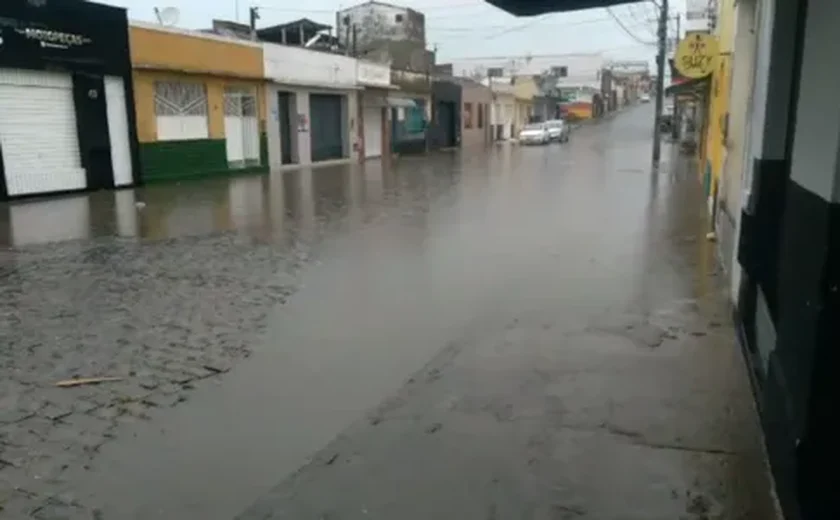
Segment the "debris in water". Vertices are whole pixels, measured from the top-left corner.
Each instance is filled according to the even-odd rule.
[[[91,385],[109,382],[121,381],[122,377],[92,377],[88,378],[77,378],[55,382],[55,386],[60,387],[73,387],[87,385]]]

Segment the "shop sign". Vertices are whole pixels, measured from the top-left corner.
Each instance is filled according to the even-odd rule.
[[[16,32],[29,40],[33,40],[39,42],[40,46],[44,48],[52,48],[67,49],[71,47],[76,47],[91,43],[90,39],[82,35],[71,33],[46,29],[32,28],[28,28],[16,29]]]
[[[693,33],[681,40],[677,48],[674,60],[674,65],[677,70],[684,78],[697,79],[705,77],[709,75],[713,72],[718,54],[718,49],[717,40],[709,34]]]

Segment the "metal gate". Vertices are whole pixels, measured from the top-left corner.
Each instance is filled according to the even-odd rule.
[[[230,168],[241,168],[249,166],[258,166],[260,162],[259,129],[257,110],[256,94],[254,89],[235,87],[226,87],[224,95],[225,107],[225,127],[227,160]]]
[[[344,154],[343,145],[342,102],[342,96],[327,94],[310,94],[310,132],[312,161],[319,161],[342,158]]]

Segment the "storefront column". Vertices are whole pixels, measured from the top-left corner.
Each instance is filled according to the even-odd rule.
[[[835,491],[829,487],[833,456],[836,451],[838,377],[834,374],[840,346],[840,204],[840,112],[837,108],[836,92],[840,91],[840,69],[826,66],[840,51],[840,36],[835,23],[840,17],[840,3],[814,0],[808,3],[807,12],[797,10],[796,0],[777,0],[767,81],[755,81],[767,86],[763,131],[753,140],[754,150],[762,151],[754,161],[752,191],[744,215],[740,259],[751,279],[739,305],[748,338],[752,329],[752,351],[759,360],[757,373],[763,376],[759,398],[773,469],[777,479],[779,495],[788,518],[837,518]],[[794,78],[792,86],[785,78]]]
[[[311,140],[310,100],[308,91],[297,91],[295,94],[295,101],[296,113],[292,122],[292,131],[297,131],[297,140],[298,164],[303,165],[311,164],[312,153]],[[304,128],[299,127],[299,122],[301,117],[305,117],[306,123]]]

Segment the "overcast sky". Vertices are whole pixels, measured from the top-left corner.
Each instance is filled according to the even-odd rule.
[[[595,9],[519,19],[478,0],[400,0],[389,3],[413,8],[426,14],[427,46],[437,48],[440,62],[491,56],[519,56],[543,54],[556,54],[603,51],[609,58],[653,61],[656,51],[654,46],[657,8],[651,0],[604,9]],[[260,7],[261,15],[258,26],[268,26],[305,17],[334,26],[335,10],[362,2],[327,0],[304,0],[296,2],[285,0],[160,0],[105,0],[106,3],[128,7],[130,19],[155,22],[154,8],[176,7],[181,12],[177,26],[188,28],[209,28],[212,18],[235,19],[245,22],[248,18],[248,8],[253,5]],[[671,13],[684,13],[685,0],[671,0]],[[622,29],[612,17],[610,12],[622,21],[627,30]]]

